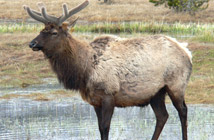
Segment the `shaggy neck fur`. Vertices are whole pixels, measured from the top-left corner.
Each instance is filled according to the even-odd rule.
[[[57,75],[59,81],[63,84],[66,89],[79,90],[81,91],[86,89],[86,85],[90,71],[91,71],[92,57],[91,57],[93,53],[92,52],[88,45],[71,37],[69,34],[68,37],[60,43],[64,46],[60,46],[60,48],[64,48],[54,52],[48,51],[43,51],[44,53],[48,58],[53,70]]]

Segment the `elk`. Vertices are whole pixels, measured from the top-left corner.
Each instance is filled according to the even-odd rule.
[[[179,115],[181,123],[183,140],[187,140],[187,108],[184,97],[186,87],[191,74],[192,68],[191,53],[186,47],[188,43],[181,43],[170,37],[162,35],[157,35],[127,39],[111,35],[107,35],[99,36],[89,43],[85,41],[77,39],[69,33],[69,27],[75,25],[76,20],[68,24],[63,21],[85,8],[90,2],[86,0],[83,3],[69,11],[66,4],[63,5],[64,14],[59,17],[48,15],[44,6],[40,6],[41,12],[33,10],[26,6],[24,8],[30,16],[34,19],[45,24],[45,28],[40,33],[37,37],[30,42],[29,46],[34,51],[42,51],[44,55],[49,61],[53,71],[55,72],[59,81],[67,89],[79,91],[83,100],[84,100],[93,106],[97,116],[101,140],[108,140],[111,119],[115,107],[122,107],[137,106],[142,107],[150,104],[156,117],[156,125],[152,140],[157,140],[168,118],[168,115],[165,104],[165,96],[168,94]]]

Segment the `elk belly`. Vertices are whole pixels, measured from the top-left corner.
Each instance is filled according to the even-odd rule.
[[[134,82],[132,83],[125,83],[121,84],[121,87],[119,92],[115,94],[115,102],[116,106],[120,107],[135,106],[143,106],[148,104],[153,96],[165,85],[158,83],[160,82],[146,83],[140,83]]]

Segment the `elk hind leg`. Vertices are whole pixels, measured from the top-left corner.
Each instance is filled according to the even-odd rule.
[[[155,131],[153,135],[152,140],[157,140],[160,135],[161,132],[167,120],[169,115],[168,114],[167,110],[166,109],[165,102],[165,98],[166,92],[165,88],[163,88],[155,95],[156,96],[152,98],[150,104],[155,114],[156,118],[156,124]]]
[[[167,91],[170,98],[171,99],[174,106],[178,112],[181,123],[182,130],[182,134],[183,140],[187,140],[187,107],[185,103],[184,96],[184,94],[185,88],[176,89],[172,89],[168,88]]]

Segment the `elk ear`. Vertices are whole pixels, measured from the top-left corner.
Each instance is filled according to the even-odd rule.
[[[69,22],[66,22],[62,23],[62,28],[65,32],[66,31],[70,30],[71,34],[74,30],[74,28],[72,27],[74,27],[76,23],[79,18],[80,17],[77,18],[74,20],[68,23]]]
[[[62,23],[62,28],[64,31],[68,31],[68,29],[69,23],[65,22],[66,23]]]
[[[69,23],[63,23],[62,25],[62,29],[65,31],[70,31],[70,33],[74,32],[74,29],[72,25],[71,27]]]

